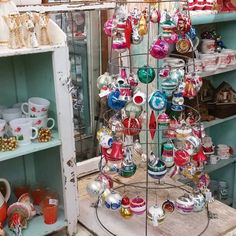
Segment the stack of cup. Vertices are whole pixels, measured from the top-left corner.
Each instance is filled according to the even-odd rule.
[[[226,159],[230,158],[231,154],[232,156],[232,151],[230,146],[224,144],[221,144],[217,145],[217,154],[220,158],[221,159]]]

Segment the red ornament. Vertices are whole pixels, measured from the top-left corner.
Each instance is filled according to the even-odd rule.
[[[121,205],[127,207],[130,205],[130,201],[128,197],[126,196],[125,196],[122,198]]]
[[[131,44],[132,34],[132,26],[131,17],[128,17],[128,18],[126,22],[125,35],[127,46],[127,48],[130,48]]]
[[[202,146],[196,155],[195,153],[194,157],[193,155],[193,160],[199,162],[203,162],[207,160],[207,156],[204,154]]]
[[[153,110],[151,113],[151,114],[149,122],[149,129],[151,136],[152,140],[154,138],[156,131],[157,126],[156,119],[154,112]]]
[[[177,166],[185,166],[190,160],[190,156],[187,151],[183,150],[177,150],[175,153],[174,161]]]
[[[142,126],[140,120],[136,118],[132,118],[128,117],[126,118],[122,121],[124,128],[124,134],[127,135],[132,135],[130,136],[138,135],[140,133]]]

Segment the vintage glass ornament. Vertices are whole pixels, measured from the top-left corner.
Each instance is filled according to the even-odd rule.
[[[121,206],[121,200],[122,198],[118,192],[112,191],[114,192],[112,192],[106,197],[105,202],[105,206],[109,209],[114,210],[118,210]]]
[[[150,14],[150,21],[153,23],[159,23],[160,22],[161,14],[159,10],[155,8],[152,8]]]
[[[124,134],[126,135],[130,135],[132,136],[137,135],[141,132],[142,126],[142,125],[139,119],[135,118],[131,118],[127,117],[125,118],[124,118],[122,122],[124,127]]]
[[[139,106],[144,105],[146,101],[146,94],[138,90],[133,96],[133,103]]]
[[[157,118],[158,125],[163,126],[168,126],[169,122],[170,124],[170,119],[168,115],[164,112],[162,113],[160,113]]]
[[[130,203],[130,208],[133,213],[137,215],[142,215],[146,210],[146,203],[144,199],[141,197],[137,196],[131,200]]]
[[[185,88],[183,94],[183,96],[188,98],[191,99],[197,96],[197,91],[194,85],[194,83],[191,79],[187,78],[185,81]]]
[[[154,92],[150,95],[148,103],[149,103],[149,105],[153,110],[158,111],[162,110],[166,107],[167,103],[167,100],[165,94],[158,90]]]
[[[137,27],[135,26],[133,26],[133,29],[131,37],[131,43],[135,45],[136,45],[140,44],[143,40],[143,36],[140,35]]]
[[[176,128],[176,138],[179,139],[184,139],[190,136],[192,132],[192,130],[190,126],[186,125],[182,125],[181,127]]]
[[[169,46],[167,42],[161,39],[157,39],[157,41],[155,41],[152,45],[150,50],[150,54],[155,58],[157,59],[161,59],[165,58],[168,54],[169,50]]]
[[[158,226],[159,223],[162,223],[165,217],[165,213],[162,208],[157,205],[155,205],[151,206],[148,210],[148,214],[147,215],[149,220],[150,218],[151,222],[152,220],[153,226]]]
[[[139,22],[139,24],[138,31],[139,35],[143,36],[147,34],[148,30],[147,26],[147,22],[144,16],[141,16],[141,18]]]
[[[177,166],[181,166],[181,167],[186,165],[190,160],[190,157],[187,151],[183,150],[177,150],[176,152],[175,150],[174,157],[174,161]]]
[[[118,173],[121,168],[122,164],[123,159],[122,161],[122,159],[113,161],[113,160],[106,159],[106,164],[103,169],[104,173],[111,175],[116,174]]]
[[[120,118],[116,116],[112,116],[109,120],[109,128],[113,131],[113,135],[116,137],[122,137],[124,133],[124,127]]]
[[[179,213],[184,214],[188,214],[192,212],[194,207],[194,202],[188,195],[184,195],[179,197],[178,197],[175,202],[175,208]]]
[[[107,135],[111,136],[112,134],[112,130],[104,126],[97,131],[97,135],[96,136],[98,141],[102,140],[100,139],[105,135]]]
[[[122,217],[126,219],[130,219],[133,215],[133,213],[130,208],[130,201],[128,197],[126,196],[124,196],[121,201],[121,206],[120,213]]]
[[[204,154],[203,149],[202,147],[201,147],[198,152],[194,155],[192,159],[197,162],[199,163],[203,163],[203,162],[207,161],[207,156]]]
[[[192,26],[190,18],[182,12],[178,10],[177,10],[174,16],[174,21],[176,25],[176,30],[179,34],[183,35],[189,32]]]
[[[189,154],[190,155],[194,155],[198,153],[198,152],[201,147],[201,140],[195,136],[191,136],[193,135],[189,136],[185,139],[185,149]]]
[[[98,89],[100,89],[105,86],[108,86],[112,84],[113,80],[109,73],[107,72],[103,73],[105,74],[100,75],[97,79],[97,85]]]
[[[116,141],[114,141],[111,148],[111,152],[109,153],[107,152],[105,156],[106,160],[115,161],[119,161],[124,159],[123,146],[122,142]]]
[[[110,148],[113,142],[113,137],[109,135],[102,135],[99,141],[100,146],[104,148]]]
[[[162,145],[162,149],[161,160],[165,163],[166,167],[170,168],[171,167],[174,165],[174,147],[173,143],[167,142]]]
[[[154,111],[152,111],[150,116],[149,123],[149,130],[151,137],[152,140],[155,136],[157,126],[156,119]]]
[[[152,153],[150,154],[153,160],[149,160],[151,159],[149,158],[148,168],[148,172],[149,176],[150,176],[155,179],[160,179],[164,177],[167,172],[167,170],[164,162],[162,161]]]
[[[128,102],[125,107],[125,113],[127,116],[128,117],[137,118],[141,115],[143,110],[142,106],[139,106],[133,103],[133,101],[129,102]]]
[[[142,66],[144,67],[139,68],[137,72],[138,77],[140,81],[141,82],[145,84],[151,83],[155,78],[156,74],[155,75],[155,71],[152,67],[146,66]]]
[[[178,52],[183,54],[189,52],[191,47],[191,43],[189,39],[186,38],[182,38],[178,40],[176,44],[176,49]]]
[[[126,101],[126,102],[130,100],[131,99],[132,91],[129,85],[127,83],[122,85],[119,87],[119,89],[120,95],[118,99],[121,101]]]
[[[191,195],[190,193],[190,199],[194,202],[194,206],[193,211],[195,212],[199,212],[205,209],[206,201],[204,196],[199,190],[195,190]]]
[[[96,179],[98,181],[102,182],[105,186],[105,188],[111,189],[113,186],[113,182],[112,178],[108,175],[104,173],[100,173]]]
[[[129,86],[130,84],[131,89],[135,89],[138,85],[138,78],[136,74],[132,72],[132,73],[129,74],[128,81]]]
[[[194,178],[197,178],[196,185],[199,190],[204,190],[207,186],[208,188],[208,186],[210,182],[210,178],[208,174],[206,173],[196,173]]]
[[[119,53],[121,53],[125,52],[128,48],[127,42],[124,34],[119,32],[118,32],[114,38],[113,37],[112,48],[113,50]]]
[[[105,22],[103,29],[105,33],[108,37],[111,37],[115,35],[116,34],[115,25],[113,21],[113,18],[109,19]]]
[[[127,101],[123,100],[119,100],[120,94],[120,92],[117,88],[116,90],[110,93],[108,97],[108,105],[111,109],[116,110],[121,110],[125,105]]]
[[[175,206],[174,202],[173,202],[168,199],[164,202],[163,201],[162,208],[163,209],[165,213],[172,213],[174,211],[175,207]]]
[[[102,193],[105,189],[105,184],[103,182],[96,180],[92,180],[94,181],[89,182],[86,188],[86,189],[88,193],[91,197],[97,197],[102,194]]]

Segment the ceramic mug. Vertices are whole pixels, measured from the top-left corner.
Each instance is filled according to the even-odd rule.
[[[26,115],[32,117],[39,117],[47,115],[50,104],[50,103],[51,102],[46,99],[38,97],[32,97],[28,99],[28,103],[22,103],[21,108],[22,112]],[[25,108],[26,106],[28,109],[27,111]]]
[[[211,39],[202,39],[201,42],[201,52],[205,54],[207,54],[214,53],[216,48],[216,45],[215,40]]]
[[[38,129],[34,127],[33,126],[33,121],[29,118],[18,118],[9,122],[12,132],[13,135],[16,136],[19,145],[21,146],[31,144],[31,140],[37,138],[38,134]],[[35,132],[33,136],[32,134],[33,130]]]
[[[218,69],[220,65],[220,61],[219,56],[220,55],[212,53],[210,54],[199,54],[200,58],[202,61],[203,67],[205,72],[206,71],[214,71]]]
[[[43,116],[41,117],[29,118],[31,119],[33,123],[33,127],[38,128],[36,129],[45,128],[52,129],[55,125],[55,120],[52,118],[48,118],[47,116]],[[51,124],[51,125],[48,124],[52,123]]]
[[[219,63],[219,68],[225,68],[229,65],[230,65],[231,60],[229,54],[225,52],[222,52],[217,55],[219,55],[220,65]]]
[[[230,61],[229,65],[235,65],[236,63],[236,51],[231,49],[222,49],[222,52],[220,53],[224,53],[228,54]]]
[[[164,61],[163,65],[166,66],[168,66],[172,68],[184,68],[185,64],[184,60],[183,59],[168,57],[163,60]]]
[[[22,114],[21,109],[17,108],[7,108],[9,109],[4,109],[2,113],[3,119],[7,121],[8,122],[12,120],[17,118],[21,118],[22,116]]]
[[[0,119],[0,137],[3,137],[5,133],[5,131],[6,121],[2,119]]]
[[[188,71],[191,72],[199,72],[199,73],[203,71],[203,69],[202,60],[198,59],[194,59],[194,62],[193,59],[189,59],[188,62]],[[195,63],[195,69],[194,67],[193,63],[194,65]]]
[[[212,165],[216,164],[217,164],[217,163],[220,159],[220,157],[216,155],[210,155],[210,164],[214,164]]]

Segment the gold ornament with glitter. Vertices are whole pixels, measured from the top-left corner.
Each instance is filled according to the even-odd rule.
[[[52,133],[50,129],[46,128],[41,128],[38,133],[38,141],[41,142],[47,142],[51,141],[52,137]]]
[[[10,137],[8,138],[1,138],[0,141],[0,151],[14,151],[16,149],[17,145],[17,141],[16,137]]]

